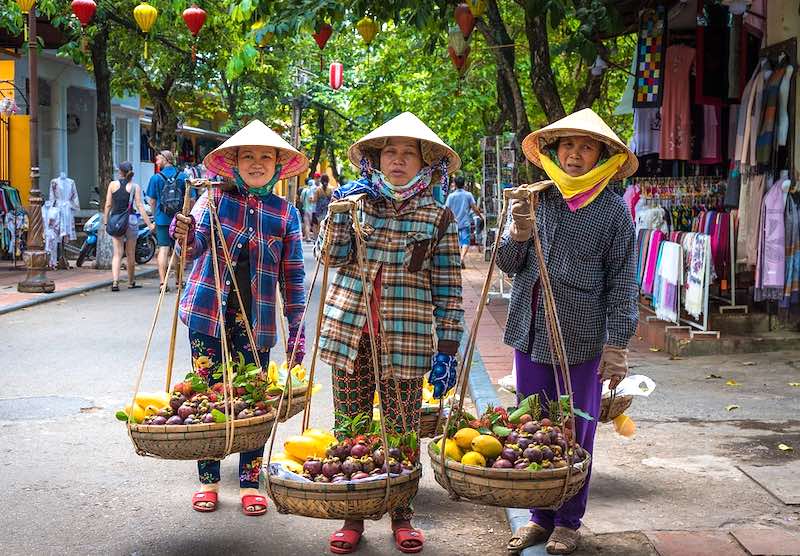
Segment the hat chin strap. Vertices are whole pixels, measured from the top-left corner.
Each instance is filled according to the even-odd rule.
[[[253,187],[249,186],[245,183],[238,170],[238,168],[234,167],[232,169],[238,191],[242,194],[251,194],[261,198],[266,197],[272,193],[275,185],[280,178],[282,168],[282,164],[276,164],[273,176],[272,177],[267,184],[261,187]]]

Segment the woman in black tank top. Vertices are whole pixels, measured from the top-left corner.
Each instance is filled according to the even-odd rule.
[[[105,226],[110,214],[120,214],[127,211],[129,204],[134,205],[152,231],[155,227],[145,210],[142,200],[140,186],[130,181],[134,174],[131,163],[126,161],[120,164],[119,171],[120,179],[109,184],[107,191],[103,224]],[[138,228],[138,218],[134,216],[129,224],[126,235],[121,237],[112,237],[113,246],[112,269],[112,291],[119,291],[118,281],[123,251],[127,259],[127,265],[129,289],[140,287],[135,282],[135,251]],[[133,195],[133,202],[130,201]]]

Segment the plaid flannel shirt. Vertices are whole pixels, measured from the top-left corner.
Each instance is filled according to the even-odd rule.
[[[367,248],[367,266],[365,270],[370,286],[374,283],[377,273],[381,271],[380,313],[385,328],[381,367],[398,379],[419,378],[430,370],[433,351],[433,322],[435,317],[438,351],[454,355],[461,340],[463,312],[461,293],[461,272],[456,226],[451,211],[436,202],[427,190],[410,200],[397,211],[389,200],[365,201],[360,212],[362,231]],[[352,369],[366,320],[363,298],[363,288],[355,256],[355,232],[349,214],[329,214],[322,224],[317,247],[318,257],[328,228],[332,226],[331,266],[340,268],[326,297],[320,336],[320,357],[334,368]]]
[[[284,310],[289,322],[289,346],[299,334],[302,348],[305,334],[299,327],[302,313],[305,303],[303,250],[298,211],[284,199],[273,194],[265,198],[214,189],[213,193],[225,239],[232,261],[236,261],[243,244],[248,243],[251,273],[251,323],[259,349],[265,350],[273,347],[277,340],[275,306],[276,287],[280,284],[284,305]],[[219,307],[215,287],[210,242],[210,214],[208,206],[208,192],[205,192],[191,210],[196,222],[194,241],[186,256],[194,261],[179,308],[181,320],[192,330],[215,337],[220,337]],[[231,279],[218,238],[218,266],[221,272],[222,304],[227,308]],[[247,286],[239,284],[240,289]]]
[[[569,364],[578,364],[600,356],[604,344],[626,347],[638,324],[638,288],[635,277],[636,262],[634,228],[630,213],[621,197],[606,188],[589,206],[571,212],[554,185],[541,193],[541,201],[536,213],[540,239],[549,274]],[[512,240],[508,233],[512,220],[510,213],[497,257],[497,265],[503,271],[514,276],[504,340],[506,344],[531,355],[533,362],[552,364],[546,326],[543,295],[539,295],[534,318],[533,309],[533,287],[539,279],[539,268],[532,239],[522,243]]]

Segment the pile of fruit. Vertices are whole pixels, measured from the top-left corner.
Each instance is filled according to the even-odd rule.
[[[137,393],[133,406],[129,404],[115,415],[119,420],[151,425],[188,425],[204,423],[224,423],[230,413],[235,420],[257,417],[267,414],[272,407],[276,407],[288,380],[294,388],[306,388],[305,369],[298,364],[290,372],[285,362],[280,367],[271,361],[266,371],[253,365],[245,365],[240,354],[239,362],[233,365],[234,374],[231,388],[228,393],[228,404],[224,403],[224,386],[221,381],[209,386],[209,376],[219,380],[222,374],[203,373],[201,369],[188,373],[183,381],[174,386],[171,393]]]
[[[287,469],[311,481],[323,483],[335,483],[361,480],[388,472],[396,475],[410,473],[418,464],[418,446],[415,432],[399,435],[387,435],[388,451],[384,448],[381,438],[370,421],[368,415],[360,414],[352,419],[341,417],[339,426],[335,431],[341,440],[330,433],[317,429],[307,429],[302,435],[288,437],[284,443],[284,452],[272,455],[271,463],[280,463]]]
[[[574,428],[571,418],[563,418],[566,413],[564,405],[569,403],[569,399],[548,403],[548,417],[543,417],[538,394],[527,397],[516,409],[510,411],[500,407],[488,408],[478,420],[465,413],[451,426],[447,440],[441,439],[433,449],[441,453],[443,444],[445,456],[465,465],[503,469],[513,469],[533,471],[562,468],[584,461],[589,454],[574,441]],[[576,408],[576,416],[591,419],[586,413]]]

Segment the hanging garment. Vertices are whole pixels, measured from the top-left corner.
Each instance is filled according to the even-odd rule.
[[[60,221],[60,238],[65,236],[72,240],[76,240],[75,219],[75,212],[80,209],[80,203],[75,181],[67,177],[51,179],[49,200],[53,201],[53,206],[58,210],[58,214]]]
[[[706,164],[717,164],[722,162],[721,135],[721,110],[719,106],[703,105],[704,134],[704,139],[701,146],[700,153],[701,158],[699,163]]]
[[[794,67],[787,64],[785,73],[780,84],[778,105],[777,138],[777,146],[787,146],[788,133],[791,121],[788,110],[789,95]]]
[[[784,66],[774,70],[767,81],[764,89],[763,98],[764,102],[763,115],[758,134],[756,138],[756,160],[758,164],[768,166],[771,160],[773,149],[775,145],[776,139],[775,131],[778,117],[778,104],[781,82],[786,71],[786,67]]]
[[[737,264],[748,266],[754,266],[757,261],[757,250],[759,234],[761,213],[760,209],[765,190],[766,178],[765,174],[755,174],[749,171],[742,174],[739,208],[739,232],[737,240]]]
[[[659,152],[661,140],[661,112],[660,108],[636,108],[634,112],[633,134],[630,147],[638,157]]]
[[[755,301],[770,300],[778,300],[783,297],[785,264],[785,232],[783,192],[780,181],[776,180],[770,188],[763,200],[761,214],[761,223],[754,295]]]
[[[668,321],[677,322],[678,318],[678,292],[681,270],[681,249],[679,244],[671,241],[665,241],[661,243],[658,267],[654,289],[654,306],[657,318]]]
[[[755,149],[754,144],[762,113],[761,99],[764,83],[764,74],[767,62],[763,59],[754,72],[743,93],[738,120],[735,160],[746,166],[755,165]]]
[[[61,235],[60,227],[61,225],[60,209],[54,205],[53,201],[48,200],[41,210],[44,227],[44,251],[48,253],[50,266],[53,267],[57,266],[58,260],[58,251]]]
[[[684,302],[684,308],[693,318],[698,318],[703,311],[703,305],[705,298],[706,278],[709,249],[708,236],[700,233],[688,234],[684,244],[687,255],[687,263],[686,290]]]
[[[649,294],[653,294],[653,286],[656,272],[657,260],[659,252],[659,245],[664,240],[665,234],[659,230],[655,230],[652,234],[649,241],[647,258],[645,263],[644,276],[642,287],[642,293]]]
[[[655,9],[649,9],[643,10],[640,16],[639,31],[637,45],[637,62],[635,83],[634,108],[657,107],[662,104],[662,95],[664,91],[665,77],[668,83],[669,79],[665,74],[665,33],[667,26],[666,11],[660,6]]]
[[[669,47],[666,52],[665,71],[665,87],[661,117],[660,158],[665,159],[687,160],[691,159],[690,130],[690,92],[687,86],[695,55],[695,49],[685,45],[677,44]]]
[[[786,200],[785,225],[785,261],[785,281],[783,297],[779,305],[783,308],[787,308],[798,303],[800,299],[800,208],[791,195]]]

